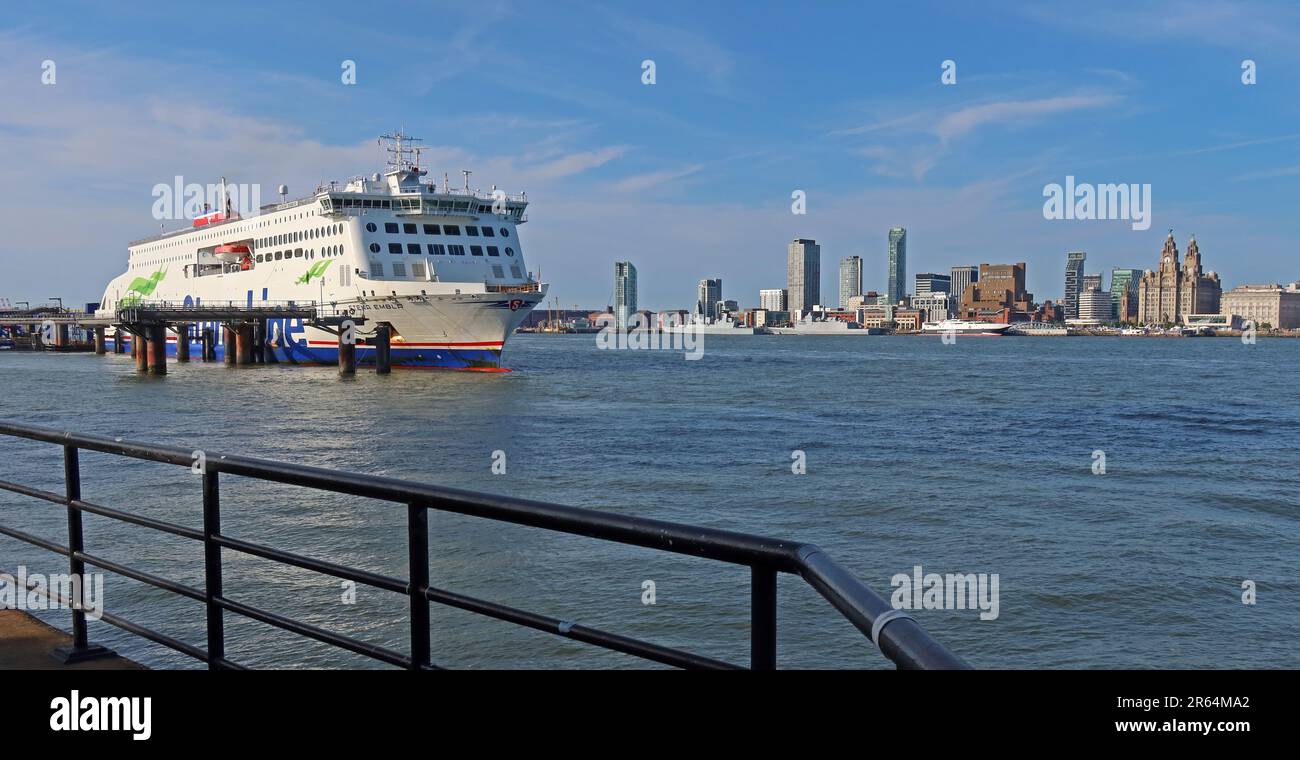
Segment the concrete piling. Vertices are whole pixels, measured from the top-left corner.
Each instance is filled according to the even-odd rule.
[[[237,352],[236,345],[236,331],[230,324],[223,324],[222,328],[223,334],[223,348],[224,354],[223,359],[225,364],[230,365],[235,364]]]
[[[126,352],[125,341],[126,331],[120,327],[115,327],[114,350],[114,354],[125,354]]]
[[[254,337],[254,329],[252,323],[240,323],[235,331],[236,335],[236,349],[237,353],[236,364],[242,366],[248,365],[252,363],[252,352]]]
[[[162,325],[155,325],[148,328],[148,368],[151,373],[157,375],[163,375],[167,373],[166,349],[167,345],[167,328]]]
[[[94,328],[94,351],[96,355],[104,355],[107,353],[106,349],[105,328],[101,326]]]
[[[339,374],[345,376],[354,375],[356,371],[356,359],[355,342],[346,340],[347,334],[347,330],[340,330],[338,338],[338,352]]]
[[[376,373],[382,375],[391,374],[391,326],[387,324],[379,324],[376,329],[375,343]]]
[[[177,363],[188,363],[190,360],[190,350],[191,328],[189,324],[182,323],[176,326],[177,340],[176,357]]]
[[[131,344],[137,371],[143,373],[148,372],[149,366],[148,357],[148,353],[145,340],[141,334],[131,333]]]

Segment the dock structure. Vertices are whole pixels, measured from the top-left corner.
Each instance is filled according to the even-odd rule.
[[[220,331],[225,365],[244,366],[276,363],[269,327],[270,320],[295,319],[338,336],[340,375],[356,374],[356,327],[366,324],[367,318],[339,311],[313,302],[251,302],[225,302],[186,304],[163,302],[136,302],[119,304],[112,316],[48,310],[15,315],[0,315],[0,324],[25,327],[30,335],[40,335],[41,345],[58,350],[68,344],[69,330],[75,327],[92,335],[89,345],[98,356],[107,354],[107,328],[114,328],[114,353],[125,353],[124,337],[129,335],[133,357],[139,372],[166,375],[168,333],[177,335],[176,362],[189,363],[191,340],[200,343],[200,361],[216,362],[216,329]],[[378,375],[390,373],[391,327],[380,323],[369,343],[376,349]]]

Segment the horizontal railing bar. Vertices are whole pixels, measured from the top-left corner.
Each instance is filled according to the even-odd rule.
[[[0,480],[0,490],[4,490],[62,505],[67,505],[67,497],[63,494],[47,491],[3,480]]]
[[[580,625],[436,588],[429,588],[425,596],[431,601],[597,646],[673,666],[690,669],[727,670],[743,668],[726,662]]]
[[[167,580],[159,576],[146,572],[133,569],[112,561],[83,552],[79,552],[74,556],[84,562],[137,581],[198,601],[204,601],[206,597],[203,591],[184,584]]]
[[[136,515],[113,508],[80,500],[69,501],[65,495],[26,486],[8,481],[0,480],[0,489],[58,504],[63,505],[109,518],[150,528],[182,537],[198,540],[203,540],[203,532],[176,524]]]
[[[398,652],[326,630],[309,624],[303,623],[223,597],[217,597],[214,601],[222,608],[255,620],[366,656],[404,668],[409,668],[410,658]]]
[[[248,670],[248,668],[233,662],[225,658],[220,658],[215,661],[219,669],[224,670],[232,670],[243,671]]]
[[[333,576],[366,584],[370,586],[403,594],[407,593],[408,583],[403,580],[362,570],[358,570],[334,563],[318,560],[222,535],[215,535],[213,540],[217,545],[256,556]]]
[[[0,533],[36,546],[66,557],[69,553],[68,547],[40,538],[30,534],[0,525]]]
[[[74,500],[68,505],[74,508],[108,518],[149,528],[180,537],[202,541],[203,537],[202,531],[177,524],[136,515],[113,508],[81,500]]]
[[[786,572],[796,572],[798,543],[721,530],[628,516],[563,505],[484,494],[363,474],[328,470],[323,468],[207,452],[204,465],[213,471],[404,504],[416,502],[440,510],[497,520],[744,565],[762,565]],[[190,466],[193,462],[193,450],[174,447],[167,447],[4,422],[0,422],[0,433],[156,462]]]

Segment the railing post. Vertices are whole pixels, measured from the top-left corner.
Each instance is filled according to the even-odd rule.
[[[218,472],[205,469],[203,473],[203,505],[205,576],[205,592],[208,666],[210,670],[218,669],[219,663],[224,657],[224,634],[223,611],[215,600],[222,595],[222,570],[221,547],[215,543],[214,538],[220,535]]]
[[[753,565],[751,569],[752,584],[751,619],[751,669],[756,670],[774,670],[776,666],[776,596],[777,574],[775,569]]]
[[[408,504],[408,544],[410,615],[411,669],[418,670],[431,665],[431,655],[429,605],[425,592],[429,584],[428,537],[427,509],[421,504]]]
[[[72,644],[56,647],[51,653],[54,658],[68,664],[114,655],[112,651],[102,646],[89,644],[84,607],[84,562],[77,556],[85,551],[81,511],[73,506],[72,502],[81,499],[81,484],[79,464],[79,450],[73,445],[64,445],[64,457],[65,492],[68,504],[67,508],[69,561],[74,598],[69,600],[72,607]]]

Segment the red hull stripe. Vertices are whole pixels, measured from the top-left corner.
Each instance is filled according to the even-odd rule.
[[[430,343],[392,342],[391,349],[438,347],[444,348],[463,347],[502,347],[504,342],[496,341],[487,342]],[[337,341],[308,341],[309,345],[336,346]],[[371,348],[374,346],[368,344],[362,348]]]

